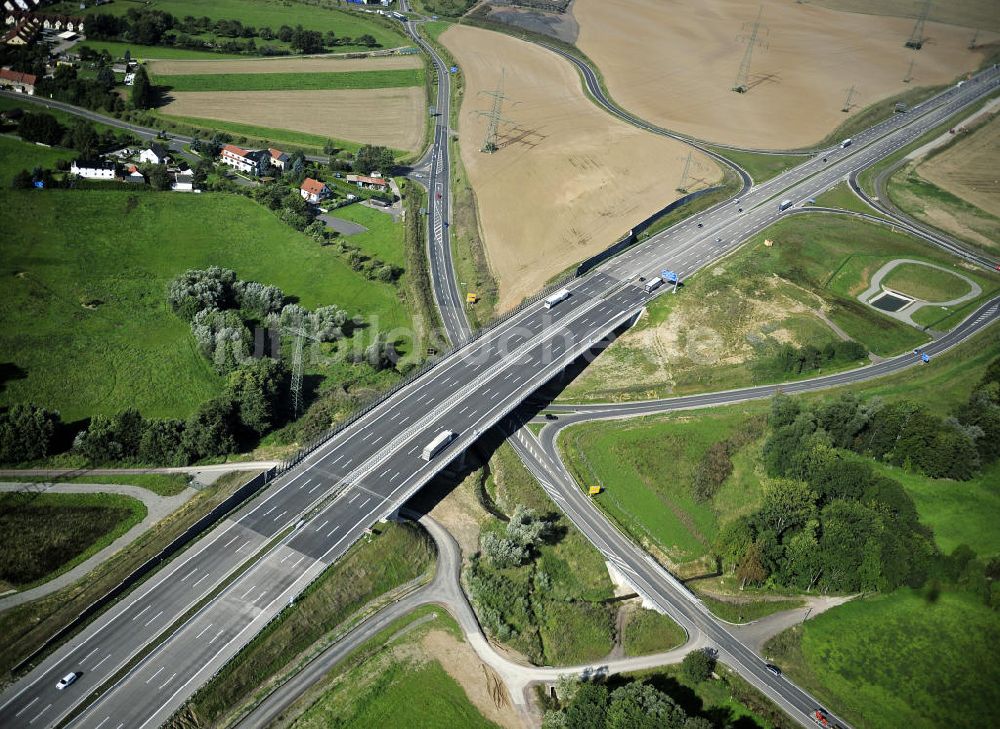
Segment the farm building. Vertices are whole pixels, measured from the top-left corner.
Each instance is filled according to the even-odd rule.
[[[380,176],[369,176],[355,175],[351,174],[346,177],[347,182],[355,184],[359,187],[367,189],[373,189],[381,191],[387,191],[389,187],[388,181]]]
[[[114,162],[102,160],[74,160],[71,165],[70,170],[71,173],[86,179],[98,179],[111,180],[115,178],[116,174],[117,166]]]
[[[0,87],[9,87],[18,92],[34,95],[34,88],[37,78],[35,75],[14,71],[8,68],[4,68],[0,70]]]
[[[307,202],[313,203],[317,203],[330,195],[330,190],[323,182],[310,178],[306,178],[300,186],[300,193]]]

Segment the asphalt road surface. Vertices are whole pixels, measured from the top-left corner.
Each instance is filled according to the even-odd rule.
[[[607,334],[635,315],[652,297],[635,280],[668,267],[686,277],[780,218],[776,197],[805,201],[854,171],[879,160],[997,87],[997,74],[993,69],[855,137],[852,147],[830,150],[751,191],[741,200],[742,214],[729,202],[659,234],[568,285],[570,297],[549,309],[537,301],[443,357],[433,368],[356,421],[143,585],[4,693],[0,707],[0,725],[52,726],[78,708],[93,690],[100,694],[72,723],[86,727],[139,727],[159,725],[376,520],[392,513],[437,472],[534,391]],[[800,710],[811,701],[797,686],[761,673],[739,644],[719,649],[780,704]],[[429,462],[420,457],[422,448],[443,429],[456,433],[455,439]],[[698,603],[671,603],[674,618],[690,622],[705,612]],[[74,686],[56,691],[55,682],[71,670],[83,672]],[[120,671],[155,639],[157,644],[119,677]],[[260,557],[238,572],[259,551]]]

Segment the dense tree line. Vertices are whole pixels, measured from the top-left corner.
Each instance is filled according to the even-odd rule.
[[[57,67],[52,77],[39,78],[35,86],[37,95],[96,110],[102,110],[111,113],[121,113],[126,107],[124,100],[114,91],[115,81],[114,74],[106,67],[99,68],[97,78],[91,79],[78,78],[76,66],[61,65]]]
[[[725,570],[733,572],[743,585],[769,584],[801,590],[846,591],[890,590],[905,585],[920,587],[930,579],[956,582],[948,561],[937,552],[930,530],[920,524],[913,501],[898,482],[878,473],[868,458],[879,459],[938,478],[967,479],[998,456],[1000,437],[1000,359],[993,363],[966,403],[951,418],[941,419],[913,402],[884,403],[877,399],[866,402],[850,394],[809,406],[781,394],[773,400],[768,422],[771,431],[762,449],[764,465],[770,479],[763,490],[763,502],[756,512],[728,523],[717,536],[716,551]],[[983,576],[993,568],[976,561],[970,572]]]
[[[612,689],[602,683],[591,681],[582,682],[569,676],[560,678],[557,687],[559,708],[546,711],[542,724],[542,729],[712,729],[713,723],[705,717],[691,716],[669,695],[645,681],[633,681]],[[698,651],[688,656],[700,655],[705,660],[711,661],[704,652]]]
[[[302,53],[318,53],[340,45],[362,45],[371,48],[379,47],[378,42],[368,33],[355,38],[346,37],[340,38],[332,31],[322,32],[303,28],[301,24],[294,26],[282,25],[276,30],[266,26],[258,28],[234,19],[211,20],[207,17],[186,16],[178,18],[169,13],[157,10],[132,8],[124,15],[95,14],[89,17],[87,26],[88,36],[95,39],[128,42],[144,45],[156,45],[234,53],[265,55],[287,55],[288,51],[266,43],[277,40],[287,43],[296,51]],[[203,37],[208,34],[216,36],[214,41]],[[257,39],[264,41],[266,45],[258,46]]]
[[[59,412],[50,411],[33,404],[15,404],[0,414],[0,463],[11,464],[29,461],[43,458],[49,454],[60,420]]]
[[[867,359],[868,351],[864,346],[853,340],[829,342],[821,348],[809,344],[798,347],[788,343],[781,344],[774,353],[764,356],[753,365],[757,379],[761,380],[785,374],[801,374],[818,371],[826,367],[861,361]]]

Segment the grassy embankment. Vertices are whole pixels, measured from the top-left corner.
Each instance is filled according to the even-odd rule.
[[[13,177],[22,170],[32,171],[36,167],[54,169],[59,161],[72,161],[76,156],[75,151],[56,147],[48,147],[32,144],[8,137],[0,136],[0,184],[5,190],[10,188]]]
[[[498,299],[498,287],[486,257],[484,244],[481,239],[474,193],[461,160],[457,133],[450,137],[449,145],[451,168],[451,211],[450,230],[452,259],[461,294],[476,293],[480,299],[476,304],[467,306],[467,314],[472,328],[476,329],[487,323],[495,316]],[[448,66],[456,65],[455,59],[438,40],[439,35],[451,25],[443,21],[431,21],[421,25],[425,37]],[[451,75],[451,89],[449,128],[457,129],[459,108],[463,97],[464,85],[463,75],[459,73]]]
[[[174,718],[172,725],[188,727],[210,726],[229,718],[255,702],[277,679],[287,675],[342,636],[376,601],[396,589],[426,574],[433,562],[433,546],[425,532],[416,525],[392,523],[374,528],[375,536],[360,541],[323,573],[294,604],[272,621],[217,674],[190,699]]]
[[[147,512],[145,505],[136,499],[115,494],[66,494],[21,492],[0,494],[0,591],[11,587],[23,590],[48,581],[74,567],[110,544],[144,518]]]
[[[48,477],[0,476],[0,482],[56,483],[61,484],[116,484],[133,486],[146,489],[160,496],[174,496],[187,488],[190,478],[185,474],[133,474],[131,475],[76,475],[69,477]]]
[[[849,211],[884,217],[857,196],[851,189],[847,182],[841,182],[816,197],[816,205],[822,207],[838,208]]]
[[[789,381],[822,373],[816,370],[780,371],[773,359],[780,343],[821,347],[839,337],[817,314],[818,310],[871,352],[885,357],[928,342],[928,335],[857,301],[855,297],[867,288],[871,275],[885,263],[901,256],[948,266],[979,282],[985,292],[975,300],[948,312],[936,327],[951,328],[1000,287],[1000,277],[990,272],[963,268],[946,254],[883,226],[845,217],[794,216],[751,238],[738,252],[691,277],[677,295],[664,294],[647,306],[647,316],[621,337],[562,393],[566,401],[631,400],[725,389],[769,382]],[[825,373],[855,364],[845,362],[825,365]],[[762,245],[765,238],[774,241],[773,248]]]
[[[106,50],[114,58],[122,58],[125,52],[129,51],[132,58],[142,62],[153,59],[174,60],[217,60],[247,58],[242,55],[193,50],[166,46],[152,46],[135,44],[124,42],[87,40],[75,45],[74,49],[88,48],[97,52]]]
[[[0,613],[0,635],[7,636],[4,653],[0,656],[0,671],[6,674],[19,662],[34,651],[59,629],[74,619],[81,611],[118,584],[138,567],[158,553],[174,539],[256,474],[249,472],[235,472],[223,476],[210,486],[203,488],[174,513],[156,523],[122,550],[93,570],[84,578],[45,597]]]
[[[750,175],[754,183],[758,185],[808,160],[808,155],[790,154],[769,154],[710,146],[709,148],[740,166]]]
[[[372,35],[380,47],[389,48],[407,45],[406,38],[389,23],[373,16],[312,4],[293,2],[274,2],[270,0],[214,0],[210,3],[194,0],[151,0],[143,4],[143,9],[164,11],[178,18],[208,16],[211,20],[232,19],[259,28],[266,25],[276,31],[283,25],[294,27],[300,23],[306,29],[322,32],[333,31],[338,38],[357,38],[363,35]],[[136,4],[128,2],[118,2],[92,6],[80,11],[78,3],[67,1],[47,9],[52,13],[83,14],[99,13],[123,15]],[[367,51],[369,47],[351,44],[333,47],[334,52]],[[262,41],[258,39],[258,44],[286,48],[287,44],[276,40]]]
[[[231,73],[209,74],[159,75],[152,77],[155,84],[177,92],[264,91],[297,90],[373,89],[405,87],[423,85],[423,69],[395,69],[389,70],[346,72],[274,73]]]
[[[881,280],[884,286],[911,296],[928,301],[947,301],[969,294],[970,287],[967,282],[950,273],[933,268],[907,263],[895,267]]]
[[[0,346],[26,376],[8,381],[0,398],[3,403],[33,401],[61,411],[65,421],[133,406],[149,417],[186,416],[201,402],[221,392],[221,380],[197,349],[186,323],[171,313],[164,297],[169,280],[188,268],[219,265],[233,268],[241,278],[276,285],[308,308],[334,303],[354,314],[377,318],[382,330],[409,325],[409,316],[395,286],[370,281],[350,269],[336,254],[286,226],[265,209],[244,198],[220,193],[194,196],[115,191],[14,192],[0,214],[0,225],[12,233],[0,241],[4,275],[11,281],[0,314],[5,324]],[[347,374],[309,363],[312,375]],[[350,372],[364,380],[364,373],[352,364]],[[337,346],[352,346],[349,339]]]
[[[287,713],[293,720],[289,725],[295,729],[325,729],[333,725],[345,729],[361,729],[402,726],[431,729],[494,729],[498,726],[482,715],[453,675],[460,665],[479,674],[475,680],[483,680],[476,660],[464,665],[471,650],[466,646],[459,626],[438,608],[426,607],[398,620],[354,651]],[[434,638],[437,645],[449,645],[451,654],[445,666],[434,647],[425,642]]]

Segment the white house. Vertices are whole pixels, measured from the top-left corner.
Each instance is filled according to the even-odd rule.
[[[129,164],[123,174],[123,177],[126,182],[137,184],[145,184],[145,179],[143,175],[134,164]]]
[[[117,165],[113,162],[102,160],[74,160],[71,165],[70,170],[71,173],[86,179],[98,179],[111,180],[115,179]]]
[[[290,159],[290,156],[282,151],[274,148],[269,148],[268,151],[270,155],[270,164],[278,169],[285,170],[286,166]]]
[[[323,182],[310,178],[306,178],[300,186],[300,193],[307,202],[314,203],[318,203],[324,198],[330,196],[330,190]]]
[[[169,159],[168,151],[161,144],[153,142],[148,148],[141,151],[139,157],[140,163],[159,164],[165,164]]]
[[[270,155],[256,150],[246,150],[231,144],[227,144],[222,147],[219,157],[220,162],[240,171],[259,176],[269,163]]]
[[[193,181],[193,177],[191,174],[183,173],[176,173],[174,176],[174,181],[171,186],[171,189],[175,191],[194,191]]]

